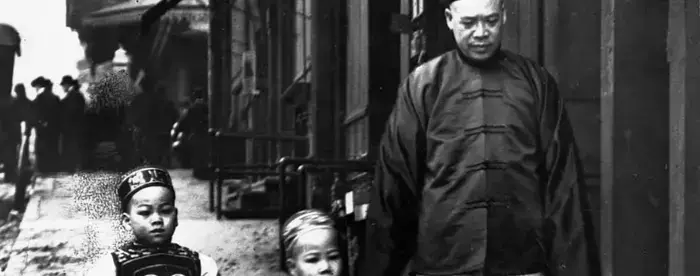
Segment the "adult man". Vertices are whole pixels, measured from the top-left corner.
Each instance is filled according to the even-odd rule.
[[[17,171],[19,147],[22,141],[22,131],[21,123],[25,121],[26,127],[25,135],[30,135],[32,126],[31,117],[31,102],[26,96],[25,86],[22,83],[15,85],[14,89],[16,96],[12,98],[8,107],[0,111],[3,115],[3,129],[2,133],[6,135],[6,139],[2,145],[4,154],[2,162],[4,165],[5,180],[16,183],[17,179]]]
[[[429,61],[410,74],[399,89],[398,98],[380,145],[378,168],[369,211],[365,267],[362,275],[399,275],[406,269],[416,275],[546,275],[587,276],[600,274],[597,254],[577,150],[569,121],[554,80],[544,68],[523,57],[500,49],[502,26],[506,20],[503,0],[446,0],[445,18],[457,42],[458,48]]]
[[[68,172],[74,172],[82,167],[82,161],[84,154],[83,146],[85,138],[85,110],[86,104],[85,99],[79,90],[80,86],[79,82],[68,75],[65,75],[60,84],[66,94],[65,98],[61,100],[62,118],[62,158]]]
[[[52,92],[53,84],[50,80],[43,77],[39,77],[31,82],[31,86],[35,88],[39,93],[33,102],[34,108],[37,112],[36,137],[36,156],[38,170],[43,173],[53,173],[57,171],[57,166],[59,147],[58,143],[60,131],[60,121],[58,120],[60,111],[60,99]]]

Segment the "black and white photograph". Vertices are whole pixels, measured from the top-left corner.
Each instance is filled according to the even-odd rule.
[[[700,0],[573,1],[539,0],[0,0],[0,276],[660,276],[700,276],[700,20]]]

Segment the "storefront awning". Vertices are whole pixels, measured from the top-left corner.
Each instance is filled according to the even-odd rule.
[[[153,7],[161,1],[159,0],[133,0],[128,2],[108,7],[92,13],[83,19],[83,24],[86,26],[96,27],[103,26],[112,26],[130,24],[139,24],[143,15],[148,9]],[[208,8],[209,0],[182,0],[177,6],[169,10],[160,18],[163,20],[174,20],[176,21],[185,20],[193,23],[198,22],[208,22],[209,18],[208,13]]]

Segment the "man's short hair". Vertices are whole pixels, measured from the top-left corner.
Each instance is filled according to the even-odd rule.
[[[445,5],[444,6],[444,7],[449,8],[450,4],[458,0],[440,0],[441,4]],[[503,8],[504,6],[505,0],[497,0],[499,1],[499,5]]]

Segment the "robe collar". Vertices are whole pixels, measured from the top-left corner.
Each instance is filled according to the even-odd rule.
[[[468,65],[476,68],[485,69],[494,69],[499,67],[501,61],[505,56],[504,51],[500,48],[495,52],[493,56],[486,60],[482,61],[476,61],[465,56],[460,49],[456,49],[457,54],[462,61]]]

